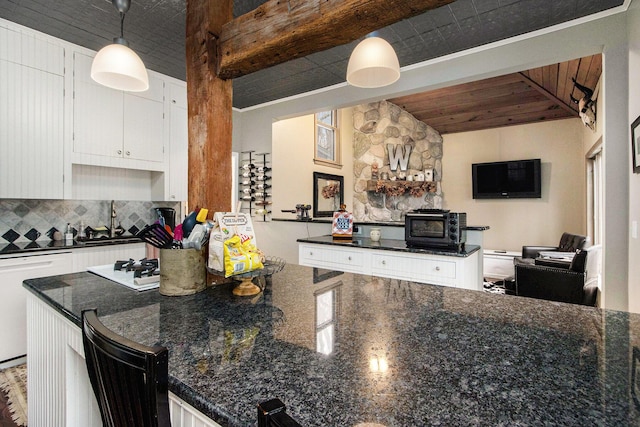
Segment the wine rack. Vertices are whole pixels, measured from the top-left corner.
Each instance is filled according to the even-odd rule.
[[[264,222],[271,216],[271,205],[272,185],[271,180],[272,174],[271,168],[270,153],[256,153],[252,151],[241,152],[241,157],[239,167],[239,198],[242,202],[241,209],[247,210],[251,216],[261,218]]]

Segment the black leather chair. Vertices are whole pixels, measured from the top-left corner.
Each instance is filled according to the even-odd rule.
[[[559,244],[556,246],[522,246],[522,259],[533,259],[537,258],[539,253],[544,251],[545,252],[555,251],[562,252],[575,252],[578,250],[583,249],[588,242],[588,237],[564,232],[561,237]]]
[[[93,390],[96,396],[104,427],[170,427],[168,392],[168,350],[162,346],[148,347],[124,338],[105,327],[99,320],[95,309],[82,310],[82,321],[83,341],[86,363]]]
[[[601,262],[601,245],[596,245],[579,251],[574,257],[572,262],[565,267],[557,267],[515,262],[515,295],[592,306],[596,305]]]
[[[561,237],[558,246],[529,246],[531,245],[522,246],[522,256],[520,257],[514,258],[514,264],[529,264],[533,265],[540,252],[551,252],[555,251],[560,252],[575,252],[585,247],[589,240],[587,236],[585,236],[564,232]],[[515,276],[510,276],[504,279],[505,293],[510,294],[516,294],[515,283]]]

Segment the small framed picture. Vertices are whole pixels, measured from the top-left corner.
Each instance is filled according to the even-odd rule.
[[[632,158],[632,167],[634,173],[640,173],[640,116],[631,124],[631,136]]]

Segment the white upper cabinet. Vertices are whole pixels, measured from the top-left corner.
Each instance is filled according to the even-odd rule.
[[[148,91],[137,93],[126,93],[105,87],[94,82],[90,76],[92,57],[75,51],[74,56],[73,147],[73,163],[113,167],[160,171],[164,170],[164,81],[150,74],[149,79],[150,87]]]
[[[0,27],[0,103],[0,198],[13,198],[54,199],[63,198],[64,184],[64,48],[27,34]]]

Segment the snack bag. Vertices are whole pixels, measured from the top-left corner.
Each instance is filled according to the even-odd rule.
[[[255,246],[248,240],[243,240],[239,235],[234,236],[224,241],[224,251],[225,277],[244,273],[263,268],[262,259],[261,255]]]
[[[235,235],[238,235],[244,241],[249,241],[254,247],[258,247],[250,215],[248,213],[222,212],[216,212],[213,217],[214,226],[210,232],[209,248],[208,267],[213,270],[223,272],[225,271],[224,242]]]

